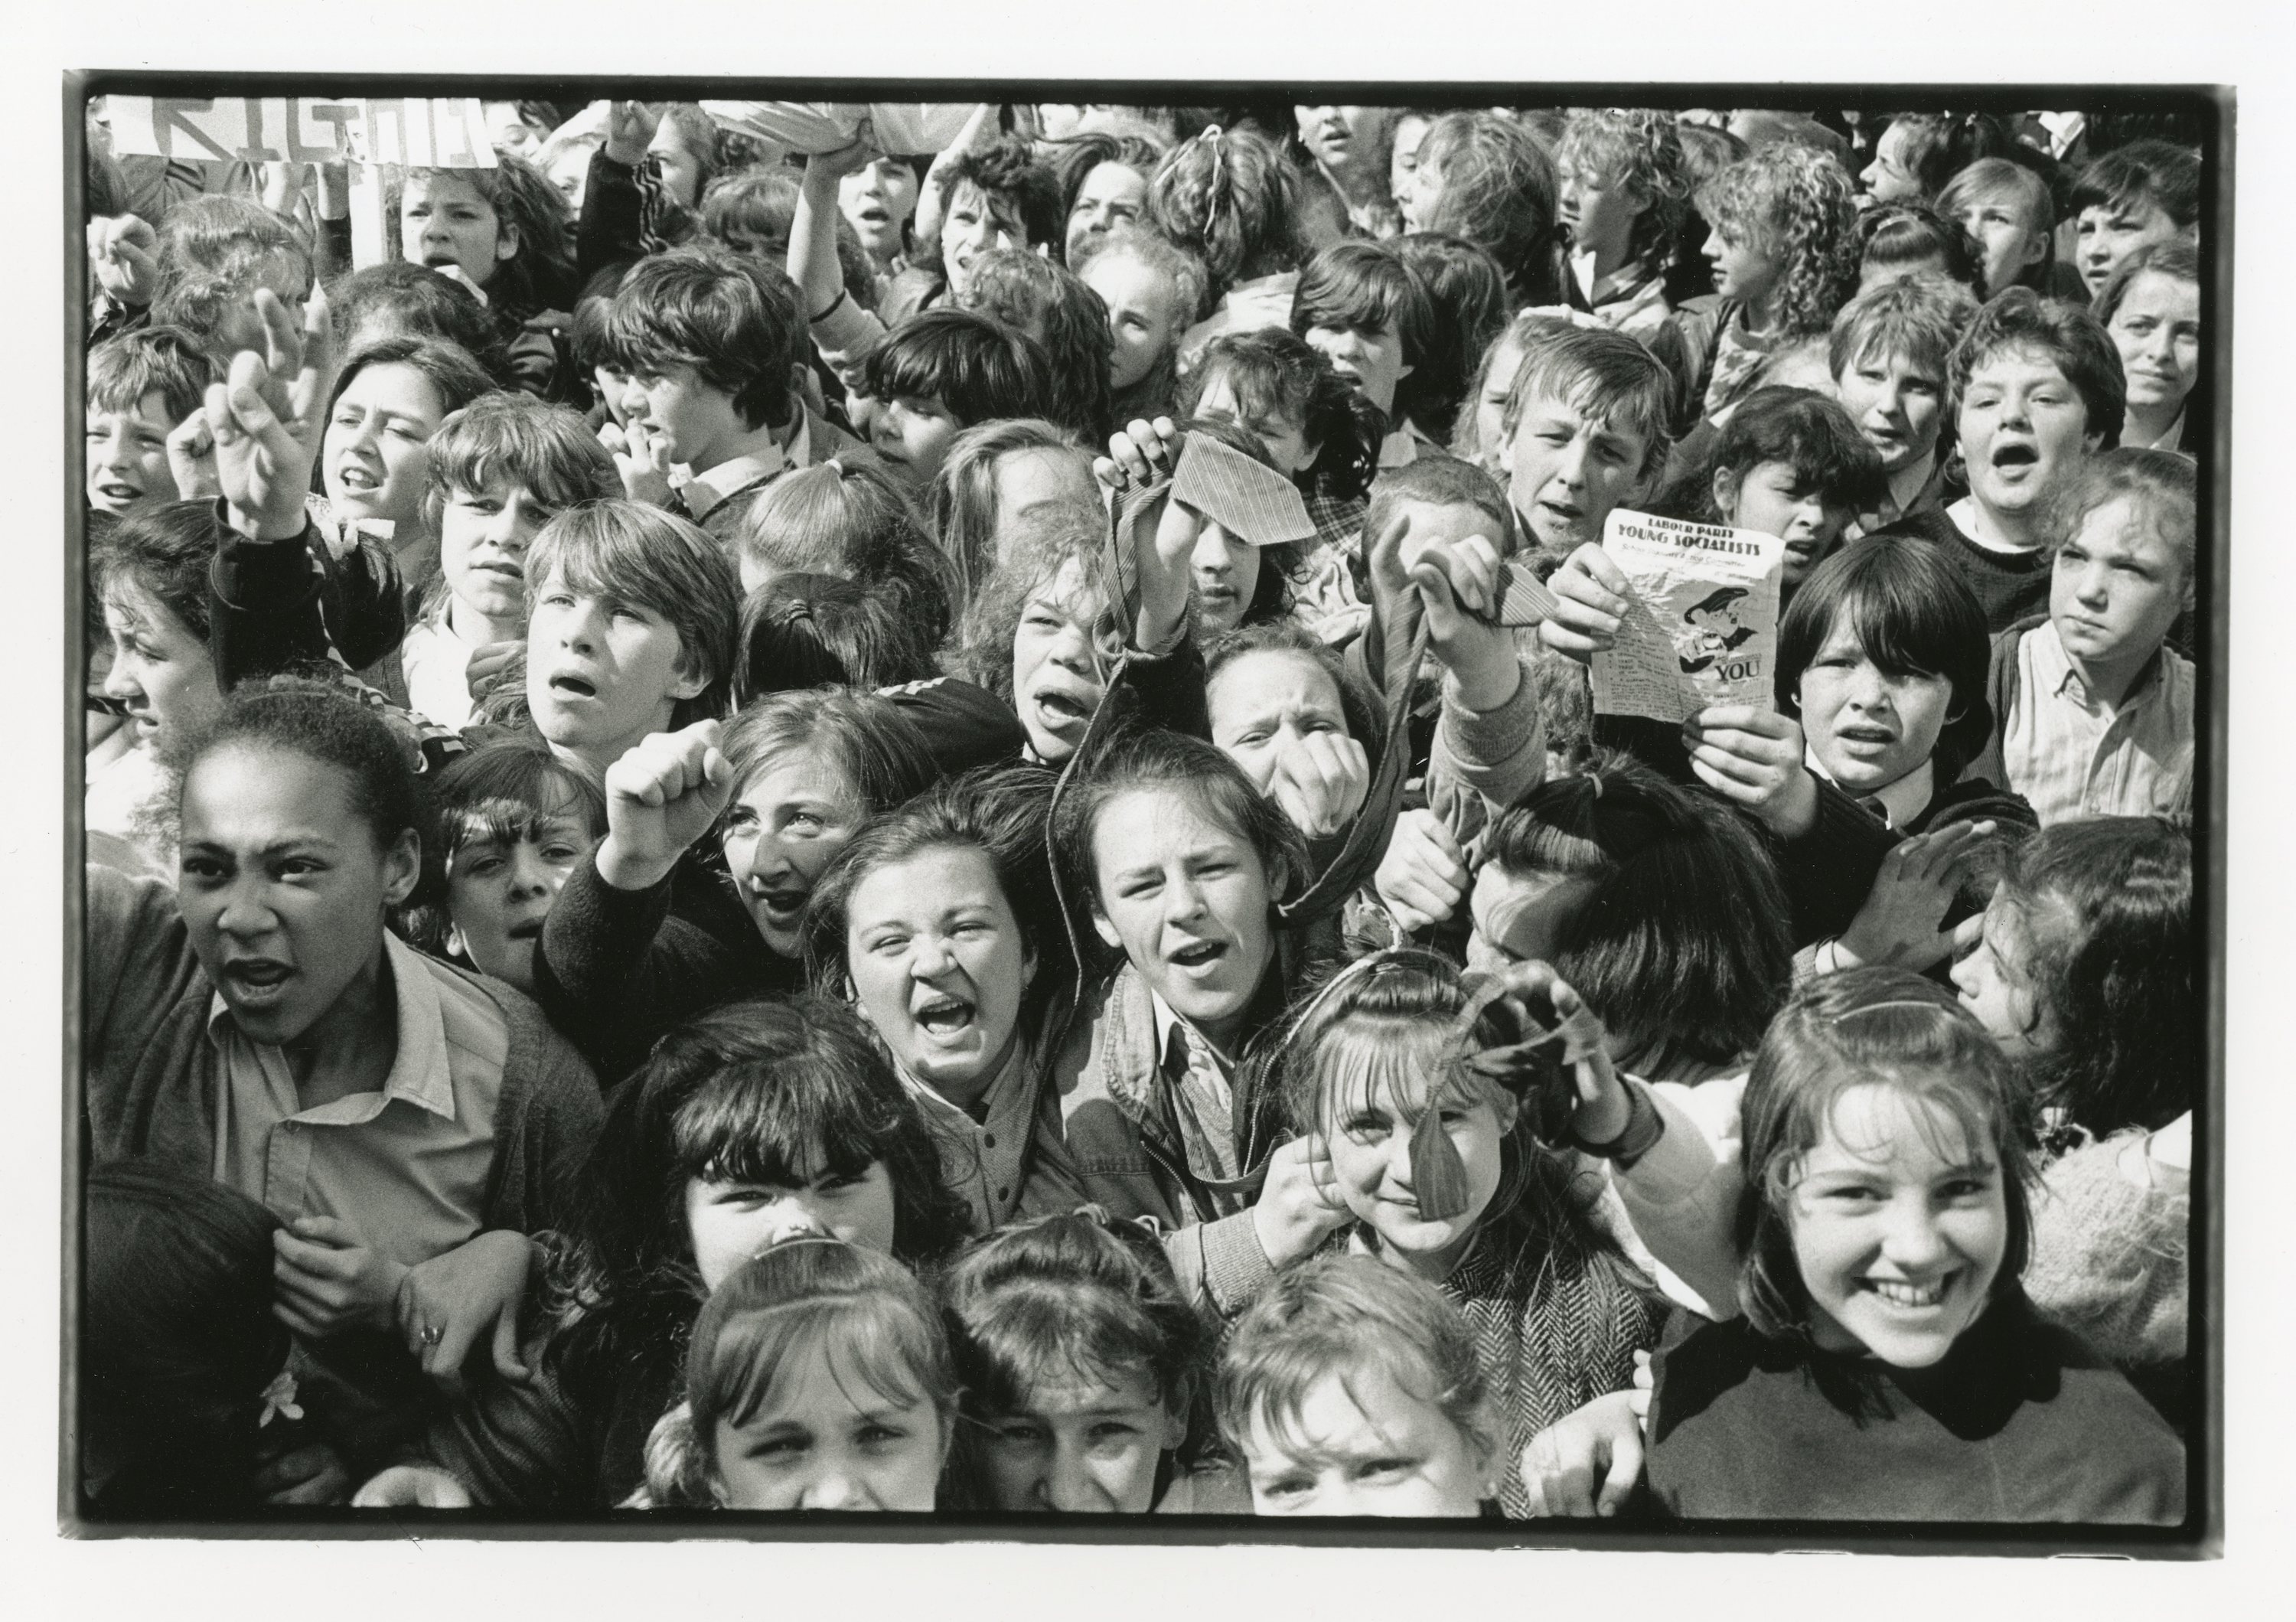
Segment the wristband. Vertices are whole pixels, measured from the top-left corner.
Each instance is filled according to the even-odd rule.
[[[849,290],[840,288],[836,298],[820,311],[808,316],[808,324],[817,324],[828,318],[844,303],[850,299]]]
[[[1655,1144],[1664,1134],[1664,1122],[1644,1085],[1630,1077],[1620,1077],[1629,1100],[1629,1120],[1617,1137],[1605,1143],[1592,1143],[1572,1133],[1574,1145],[1590,1156],[1617,1163],[1622,1169],[1630,1167]]]

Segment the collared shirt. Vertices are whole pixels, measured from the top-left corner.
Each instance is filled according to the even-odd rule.
[[[2188,812],[2191,807],[2194,741],[2195,672],[2191,662],[2164,645],[2116,707],[2094,699],[2069,659],[2054,623],[2045,623],[2026,633],[2017,651],[2020,681],[2015,700],[2003,724],[2003,759],[2009,787],[2030,801],[2043,827],[2079,817]]]
[[[1240,1176],[1234,1144],[1232,1061],[1157,994],[1151,992],[1160,1067],[1170,1087],[1173,1113],[1191,1168],[1207,1181],[1232,1182]]]
[[[1872,794],[1854,797],[1862,807],[1876,815],[1890,829],[1901,828],[1920,815],[1935,796],[1935,763],[1926,761],[1923,766]],[[1829,782],[1833,781],[1820,762],[1813,745],[1806,749],[1805,764],[1811,772]]]
[[[676,490],[693,519],[698,522],[732,496],[779,476],[792,464],[790,455],[778,443],[768,442],[762,449],[731,458],[702,472],[690,473]],[[803,438],[801,416],[798,438]]]
[[[208,1030],[221,1056],[214,1176],[266,1206],[284,1223],[304,1216],[335,1216],[352,1223],[368,1246],[406,1266],[417,1266],[465,1242],[480,1230],[509,1029],[504,1011],[472,980],[386,934],[385,949],[396,999],[397,1053],[382,1087],[305,1109],[283,1051],[245,1037],[219,992],[211,1000]]]
[[[458,729],[470,725],[475,708],[468,688],[468,669],[477,646],[463,640],[452,626],[450,612],[443,606],[435,616],[422,618],[408,627],[399,652],[410,709],[439,725]]]
[[[1024,1157],[1034,1125],[1026,1045],[1016,1041],[1011,1055],[980,1100],[979,1115],[951,1102],[932,1087],[901,1072],[903,1082],[933,1132],[944,1183],[968,1200],[976,1231],[984,1233],[1013,1218],[1021,1195]]]

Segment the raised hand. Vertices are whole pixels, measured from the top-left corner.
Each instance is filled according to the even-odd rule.
[[[612,455],[627,498],[668,507],[674,492],[668,477],[669,463],[667,444],[644,426],[636,422],[619,425],[611,422],[601,426],[598,436]]]
[[[1406,537],[1400,560],[1423,608],[1431,650],[1450,675],[1455,700],[1477,715],[1492,711],[1513,698],[1523,679],[1513,635],[1496,622],[1503,572],[1498,542],[1484,533],[1470,532],[1447,539],[1431,537],[1417,547]]]
[[[1367,797],[1370,777],[1367,752],[1360,742],[1344,733],[1316,733],[1295,736],[1278,749],[1267,790],[1302,834],[1311,839],[1330,838],[1347,828]]]
[[[1131,545],[1138,578],[1139,602],[1133,624],[1128,628],[1131,647],[1146,651],[1162,651],[1176,639],[1185,616],[1193,554],[1202,530],[1202,517],[1166,496],[1119,537],[1119,545]],[[1110,455],[1094,462],[1095,477],[1119,504],[1136,488],[1170,479],[1185,440],[1169,417],[1135,421],[1109,440]],[[1152,522],[1152,544],[1139,546],[1136,537]]]
[[[210,499],[223,493],[217,471],[214,438],[203,409],[194,411],[172,430],[166,440],[166,453],[170,473],[179,500]]]
[[[1843,957],[1857,963],[1889,963],[1923,971],[1946,958],[1953,950],[1956,931],[1943,925],[1971,866],[1996,826],[1995,823],[1963,823],[1905,840],[1885,853],[1866,902],[1837,943]]]
[[[1260,1195],[1251,1209],[1255,1236],[1271,1266],[1280,1268],[1311,1256],[1327,1236],[1349,1221],[1350,1214],[1338,1190],[1326,1143],[1320,1135],[1312,1135],[1286,1142],[1270,1154]]]
[[[419,1359],[425,1373],[449,1393],[461,1394],[463,1366],[480,1336],[490,1333],[492,1362],[497,1373],[511,1380],[525,1380],[529,1372],[518,1356],[519,1309],[522,1304],[535,1249],[532,1241],[512,1230],[482,1233],[462,1245],[407,1271],[395,1299],[394,1319],[409,1352]]]
[[[1558,602],[1556,610],[1538,626],[1541,643],[1551,650],[1587,663],[1594,653],[1612,648],[1629,602],[1631,586],[1617,564],[1599,544],[1590,542],[1578,546],[1546,583]]]
[[[1545,962],[1511,963],[1495,972],[1510,995],[1517,995],[1535,1009],[1543,1004],[1553,1011],[1555,1031],[1561,1038],[1563,1061],[1572,1067],[1576,1099],[1570,1129],[1582,1144],[1611,1144],[1625,1135],[1633,1104],[1611,1061],[1603,1024],[1581,996]]]
[[[332,381],[332,337],[325,295],[315,288],[299,330],[283,302],[268,289],[258,289],[253,302],[264,330],[264,351],[242,350],[232,358],[226,381],[209,384],[203,409],[214,453],[216,476],[234,528],[257,541],[284,540],[302,532],[312,469],[320,453],[327,395]]]
[[[92,219],[86,229],[92,271],[100,290],[115,303],[129,309],[148,307],[155,294],[158,281],[156,233],[150,224],[134,214]]]
[[[1782,839],[1798,839],[1816,823],[1818,790],[1807,765],[1803,730],[1792,717],[1751,705],[1710,706],[1684,725],[1683,738],[1693,772],[1707,785],[1751,812]]]
[[[614,101],[608,102],[604,123],[605,135],[604,152],[611,160],[634,169],[644,161],[667,104],[629,101]]]
[[[1406,932],[1417,932],[1449,918],[1465,896],[1471,881],[1462,849],[1443,820],[1430,809],[1415,808],[1399,814],[1388,848],[1374,874],[1374,889],[1399,927]]]
[[[720,749],[721,723],[707,719],[674,733],[649,734],[609,767],[605,775],[609,831],[595,854],[600,874],[611,887],[625,889],[646,889],[668,875],[680,856],[709,830],[731,799],[734,785],[734,770]]]

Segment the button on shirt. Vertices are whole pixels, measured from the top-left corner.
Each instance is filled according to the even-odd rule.
[[[221,1056],[215,1176],[263,1204],[284,1223],[307,1216],[337,1216],[354,1225],[367,1246],[405,1266],[417,1266],[465,1242],[480,1230],[509,1028],[504,1012],[477,983],[386,934],[384,942],[397,1002],[398,1053],[382,1086],[305,1110],[283,1050],[251,1041],[241,1032],[220,993],[212,999],[208,1030]]]
[[[1240,1176],[1235,1155],[1230,1061],[1158,995],[1151,993],[1162,1071],[1168,1083],[1172,1111],[1190,1168],[1206,1181],[1232,1182]]]
[[[2165,645],[2117,707],[2092,700],[2081,677],[2070,664],[2053,622],[2027,632],[2018,647],[2019,689],[2003,729],[2003,759],[2010,787],[2031,804],[2042,827],[2081,817],[2186,813],[2191,807],[2194,737],[2194,667]]]
[[[1033,1126],[1028,1060],[1023,1044],[1018,1044],[980,1101],[980,1116],[949,1101],[932,1087],[903,1074],[903,1081],[933,1132],[944,1183],[968,1200],[976,1231],[983,1233],[1013,1219],[1021,1190],[1022,1161]]]

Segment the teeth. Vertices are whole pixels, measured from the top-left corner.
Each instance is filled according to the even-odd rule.
[[[1944,1293],[1943,1281],[1923,1287],[1920,1287],[1891,1281],[1872,1280],[1867,1282],[1873,1291],[1892,1305],[1906,1307],[1923,1307],[1937,1306],[1941,1300]]]

